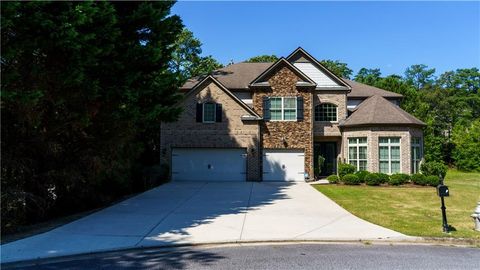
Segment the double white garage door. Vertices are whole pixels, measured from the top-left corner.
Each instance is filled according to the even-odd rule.
[[[247,156],[246,149],[230,149],[208,148],[174,148],[172,151],[172,181],[246,181],[247,161],[246,163]],[[265,149],[263,155],[263,181],[304,181],[304,153],[300,150],[279,150]]]

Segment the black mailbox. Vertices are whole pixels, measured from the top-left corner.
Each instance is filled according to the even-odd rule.
[[[442,197],[446,197],[449,196],[449,191],[448,186],[444,185],[438,185],[437,188],[437,192],[438,196]]]

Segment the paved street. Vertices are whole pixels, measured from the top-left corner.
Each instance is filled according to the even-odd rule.
[[[292,183],[212,182],[176,182],[166,184],[49,232],[6,244],[1,246],[2,251],[1,258],[2,263],[15,261],[139,247],[168,246],[182,244],[213,243],[283,240],[351,240],[368,239],[401,240],[409,238],[399,233],[370,223],[356,217],[348,212],[306,183]]]
[[[478,269],[480,262],[480,249],[472,248],[398,245],[400,246],[382,245],[344,244],[297,244],[293,245],[266,245],[217,247],[209,248],[180,248],[167,251],[155,249],[142,251],[84,256],[67,260],[54,262],[47,262],[33,266],[22,265],[18,268],[34,270],[47,269],[53,270],[58,269],[217,269],[221,270],[228,269],[333,269],[436,269]]]

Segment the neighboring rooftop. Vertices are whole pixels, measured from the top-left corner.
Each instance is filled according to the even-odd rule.
[[[226,87],[231,90],[238,89],[248,89],[249,83],[255,79],[263,72],[270,67],[274,63],[270,62],[258,63],[241,62],[241,63],[232,64],[220,69],[216,70],[211,74]],[[190,78],[180,89],[189,89],[195,86],[204,76]]]
[[[231,90],[249,90],[249,84],[274,63],[270,62],[256,63],[242,62],[240,63],[232,64],[230,65],[212,72],[212,75],[226,87]],[[346,83],[351,86],[352,90],[347,95],[348,97],[355,98],[364,98],[377,95],[387,98],[401,98],[402,95],[364,84],[342,78]],[[200,76],[189,79],[181,88],[183,90],[189,90],[207,76]]]
[[[426,124],[406,112],[383,97],[378,95],[375,95],[368,98],[360,104],[354,112],[345,120],[340,125],[341,127],[360,126],[383,125],[387,124],[402,125],[409,125],[424,126]]]

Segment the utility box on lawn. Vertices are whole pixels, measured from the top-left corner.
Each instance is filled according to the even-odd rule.
[[[448,186],[440,184],[440,185],[437,186],[437,195],[440,197],[448,197],[449,195],[449,191]]]

